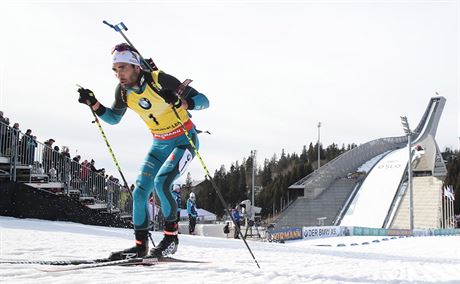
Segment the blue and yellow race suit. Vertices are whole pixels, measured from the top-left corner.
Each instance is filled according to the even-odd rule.
[[[119,122],[128,108],[132,109],[142,118],[153,135],[153,142],[150,150],[141,168],[141,172],[137,179],[133,195],[133,224],[135,230],[147,230],[149,226],[148,199],[151,192],[155,189],[161,203],[161,209],[166,221],[173,222],[177,220],[177,203],[172,194],[172,184],[185,170],[192,160],[195,154],[170,105],[147,84],[146,76],[152,76],[155,87],[159,89],[170,89],[175,90],[180,85],[180,81],[172,76],[160,71],[144,72],[139,77],[139,91],[130,88],[124,89],[119,83],[115,92],[115,100],[111,108],[107,108],[101,105],[96,113],[101,119],[110,124],[115,124]],[[188,85],[183,93],[188,105],[188,110],[198,110],[207,108],[209,104],[208,98]],[[178,107],[177,112],[196,147],[200,147],[195,127],[190,118],[188,111]]]

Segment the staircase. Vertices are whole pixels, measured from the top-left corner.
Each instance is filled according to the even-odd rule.
[[[284,211],[275,222],[276,223],[275,228],[292,227],[313,226],[322,225],[332,225],[335,219],[351,193],[360,180],[355,178],[339,178],[328,188],[315,198],[311,199],[304,197],[299,197],[289,208],[289,210]]]

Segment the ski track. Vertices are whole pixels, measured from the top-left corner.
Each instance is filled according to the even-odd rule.
[[[288,242],[284,244],[248,241],[262,269],[258,268],[241,240],[212,238],[196,236],[180,235],[179,251],[174,257],[210,261],[202,264],[184,263],[162,263],[151,267],[139,266],[124,267],[120,266],[105,267],[63,272],[42,272],[37,269],[50,266],[11,264],[0,264],[0,283],[180,283],[227,283],[231,281],[243,281],[249,283],[425,283],[460,283],[460,236],[399,238],[373,243],[371,241],[384,237],[347,237]],[[110,251],[117,250],[133,245],[133,230],[90,226],[72,223],[0,217],[0,259],[56,260],[101,258],[107,256]],[[161,233],[153,232],[155,243],[161,239]],[[361,244],[356,246],[350,246],[351,242]],[[365,240],[370,245],[361,245]],[[344,243],[344,247],[336,246]]]

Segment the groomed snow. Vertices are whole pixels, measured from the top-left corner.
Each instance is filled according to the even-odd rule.
[[[151,267],[105,267],[67,272],[43,272],[37,269],[44,267],[36,265],[0,264],[0,283],[195,283],[310,283],[460,283],[460,236],[414,237],[382,240],[386,237],[345,237],[288,242],[284,244],[252,241],[248,242],[261,266],[259,270],[241,240],[180,235],[180,245],[175,257],[186,259],[197,259],[211,262],[204,264],[169,264],[165,263]],[[107,256],[110,251],[121,249],[133,245],[133,230],[83,225],[74,223],[0,217],[0,259],[57,260],[101,258]],[[162,234],[154,233],[155,243],[160,240]]]
[[[373,228],[377,228],[382,227],[391,205],[405,171],[405,166],[408,162],[407,147],[393,151],[381,159],[367,176],[353,200],[342,220],[340,226],[361,226]]]

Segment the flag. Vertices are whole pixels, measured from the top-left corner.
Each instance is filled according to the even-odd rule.
[[[446,197],[450,200],[452,201],[455,200],[453,193],[452,191],[451,193],[451,186],[445,186],[444,189],[444,197]]]
[[[448,188],[449,191],[451,196],[451,200],[454,201],[455,201],[455,193],[453,189],[453,186],[451,185],[449,185]]]

